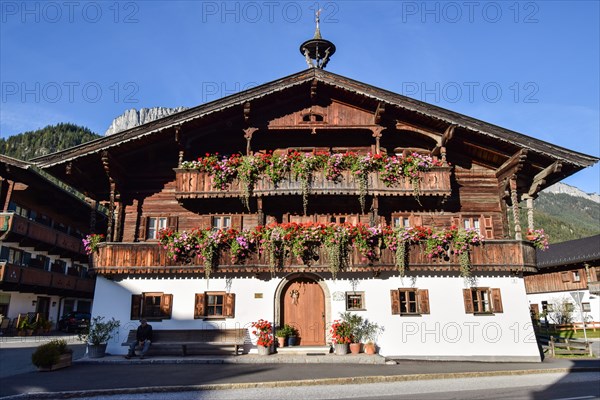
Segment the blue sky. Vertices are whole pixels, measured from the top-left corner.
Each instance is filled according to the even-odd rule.
[[[113,119],[128,108],[186,106],[190,107],[303,70],[307,67],[297,47],[314,33],[314,10],[322,8],[321,23],[322,36],[334,42],[338,48],[327,69],[333,72],[443,107],[567,148],[600,157],[600,10],[598,1],[447,1],[319,1],[88,1],[1,1],[0,31],[0,135],[4,137],[64,121],[83,125],[103,134]],[[600,167],[596,164],[564,181],[587,192],[600,192]]]

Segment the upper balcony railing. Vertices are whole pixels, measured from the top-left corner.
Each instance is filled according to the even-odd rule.
[[[65,233],[13,213],[0,213],[0,235],[6,241],[17,241],[28,247],[32,247],[38,250],[42,250],[72,258],[79,255],[82,261],[87,259],[81,239],[76,238]]]
[[[413,196],[417,189],[419,196],[445,196],[451,194],[450,175],[451,167],[435,167],[427,172],[419,172],[419,182],[417,187],[407,178],[402,179],[393,186],[387,187],[380,178],[378,172],[369,173],[368,184],[368,193],[372,195],[385,196]],[[232,183],[227,190],[221,190],[215,187],[210,174],[196,170],[176,169],[176,197],[181,198],[202,198],[239,197],[244,195],[244,189],[241,183],[237,180]],[[314,172],[310,189],[310,193],[316,195],[360,195],[361,190],[359,184],[350,171],[343,171],[341,182],[327,181],[325,171]],[[275,185],[268,177],[260,177],[253,189],[253,194],[257,196],[302,195],[302,182],[298,180],[293,180],[290,173],[287,178]]]
[[[118,274],[202,274],[204,269],[200,260],[195,259],[185,263],[172,262],[168,257],[165,250],[156,243],[101,243],[93,258],[93,271],[99,274],[109,275]],[[470,254],[473,271],[503,271],[516,272],[525,271],[536,272],[535,249],[530,242],[511,240],[487,240],[483,246],[474,247]],[[409,248],[406,270],[459,271],[460,264],[458,256],[452,254],[445,260],[429,259],[420,245],[413,245]],[[383,249],[377,260],[371,263],[354,249],[350,256],[350,261],[346,272],[383,271],[395,270],[395,254],[387,249]],[[270,271],[269,265],[264,255],[254,254],[242,264],[233,264],[228,252],[222,251],[219,261],[219,266],[212,272],[246,272],[257,273]],[[301,260],[291,257],[286,258],[280,271],[285,272],[301,271],[327,272],[329,263],[326,251],[322,247],[318,259],[309,266],[303,265]]]
[[[73,296],[76,292],[79,294],[92,294],[94,291],[95,280],[91,278],[85,278],[74,276],[66,275],[62,273],[52,272],[41,269],[30,267],[25,267],[3,262],[0,265],[0,282],[2,283],[18,285],[35,286],[37,291],[43,293],[45,288],[47,291],[56,290],[70,291]]]

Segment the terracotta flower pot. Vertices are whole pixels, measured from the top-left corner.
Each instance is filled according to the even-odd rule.
[[[278,345],[278,347],[285,347],[286,337],[277,337]]]
[[[352,354],[359,354],[361,350],[361,343],[351,343],[350,346],[350,350]]]
[[[370,342],[371,343],[365,343],[364,346],[364,352],[367,354],[372,355],[376,354],[376,347],[374,343]]]

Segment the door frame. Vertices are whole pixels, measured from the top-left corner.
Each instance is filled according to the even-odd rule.
[[[276,326],[281,326],[282,322],[281,301],[281,296],[286,285],[297,278],[310,279],[316,282],[320,287],[323,292],[324,299],[325,317],[324,332],[325,344],[329,343],[328,338],[329,327],[331,323],[331,295],[328,287],[321,276],[311,273],[297,272],[299,273],[292,273],[282,278],[275,291],[274,308],[274,322]]]

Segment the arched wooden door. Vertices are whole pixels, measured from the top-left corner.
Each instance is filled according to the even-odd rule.
[[[322,289],[317,282],[309,278],[297,278],[290,281],[285,287],[281,294],[281,323],[293,325],[299,331],[300,345],[325,345],[325,313],[324,294]]]

